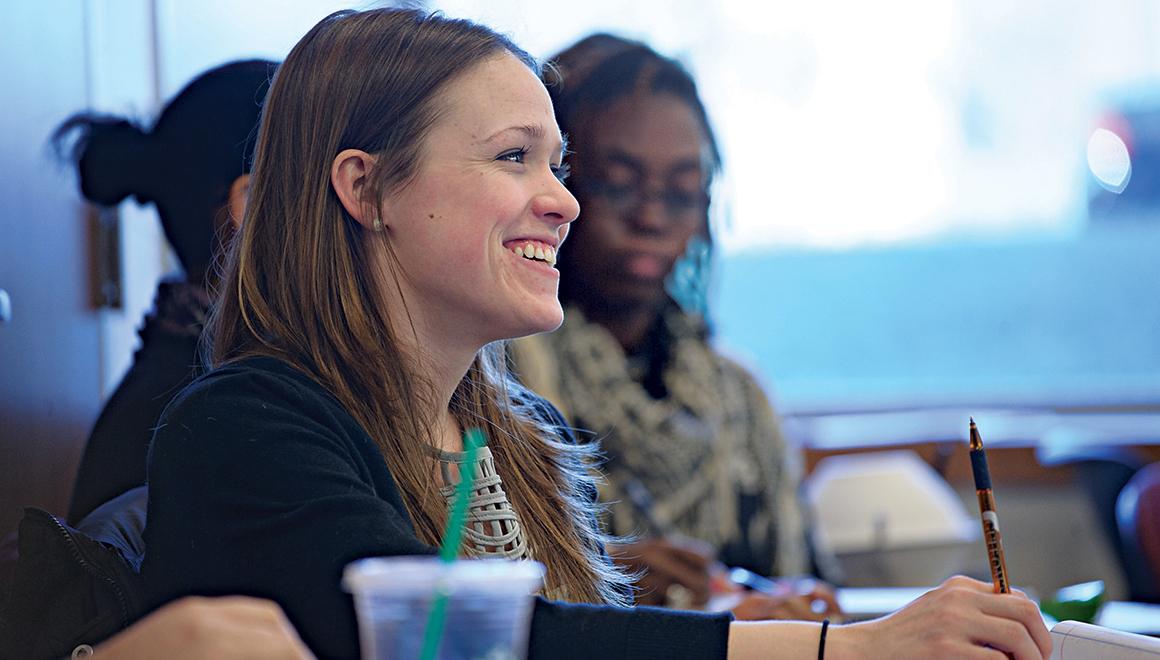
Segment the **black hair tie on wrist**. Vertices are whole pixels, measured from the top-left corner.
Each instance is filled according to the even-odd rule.
[[[824,660],[825,652],[825,646],[828,628],[830,624],[830,620],[827,618],[822,621],[819,641],[818,654],[818,660]]]

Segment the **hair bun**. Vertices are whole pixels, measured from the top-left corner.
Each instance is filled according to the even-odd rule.
[[[84,197],[97,204],[108,206],[116,205],[130,195],[135,195],[140,202],[149,199],[150,180],[155,176],[150,137],[135,124],[124,118],[84,114],[68,119],[55,133],[53,141],[58,153],[72,161],[77,168],[80,190]]]

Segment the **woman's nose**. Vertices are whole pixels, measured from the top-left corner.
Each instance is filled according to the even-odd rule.
[[[545,218],[557,224],[564,224],[574,221],[579,215],[580,210],[579,203],[573,194],[557,179],[553,175],[553,183],[551,187],[536,197],[533,203],[533,211],[537,217]]]
[[[658,232],[666,230],[671,224],[668,211],[660,195],[642,195],[636,204],[625,210],[627,218],[634,226],[643,231]]]

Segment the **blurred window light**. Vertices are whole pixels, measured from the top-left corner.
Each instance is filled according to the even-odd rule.
[[[724,173],[714,200],[720,258],[714,308],[720,342],[750,357],[788,412],[949,403],[1160,403],[1160,295],[1160,48],[1160,4],[1135,0],[912,0],[792,2],[617,0],[553,3],[536,0],[433,0],[419,5],[481,21],[509,35],[535,56],[547,57],[595,30],[641,39],[686,63],[698,81],[724,154]],[[157,2],[162,94],[168,97],[196,73],[228,59],[249,56],[281,57],[312,24],[342,3],[289,0]],[[1157,100],[1120,107],[1126,96]],[[1123,126],[1100,123],[1111,114],[1123,118]]]
[[[640,38],[686,63],[697,79],[724,153],[724,176],[714,201],[721,254],[714,305],[719,341],[757,366],[787,413],[938,405],[1160,405],[1160,296],[1155,295],[1160,273],[1160,173],[1147,174],[1151,151],[1160,158],[1160,112],[1129,115],[1130,126],[1101,125],[1101,119],[1117,113],[1124,90],[1160,88],[1160,5],[1132,0],[902,0],[759,4],[738,0],[717,3],[592,0],[581,5],[445,0],[438,7],[493,24],[544,57],[596,29]],[[1147,222],[1111,223],[1101,218],[1129,216]]]

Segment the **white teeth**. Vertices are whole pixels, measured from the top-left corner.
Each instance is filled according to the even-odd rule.
[[[538,246],[531,242],[522,245],[518,245],[511,249],[517,256],[531,260],[537,260],[544,261],[553,267],[556,263],[556,250],[550,246]]]

